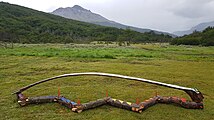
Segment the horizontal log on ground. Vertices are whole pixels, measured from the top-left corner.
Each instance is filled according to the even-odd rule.
[[[20,106],[25,106],[31,104],[36,104],[47,103],[56,102],[56,96],[43,96],[39,97],[34,97],[22,98],[18,99],[18,102]]]
[[[203,103],[202,102],[198,103],[196,102],[186,101],[186,99],[177,97],[163,97],[159,96],[158,103],[172,104],[173,103],[177,105],[179,105],[185,108],[192,109],[203,109]]]
[[[83,106],[83,110],[91,109],[97,107],[107,104],[107,100],[111,98],[107,97],[103,99],[99,99],[95,101],[90,101],[92,102],[82,104]]]
[[[39,97],[30,97],[26,99],[26,102],[29,104],[36,104],[45,103],[56,102],[56,97],[58,96],[43,96]]]
[[[120,100],[111,98],[107,100],[107,103],[112,106],[115,106],[116,107],[125,109],[130,110],[132,109],[132,103]]]

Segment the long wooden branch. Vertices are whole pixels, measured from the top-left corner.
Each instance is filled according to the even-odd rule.
[[[94,72],[86,72],[84,73],[74,73],[61,75],[45,79],[34,83],[24,87],[13,93],[13,94],[17,94],[17,95],[22,92],[32,87],[45,82],[53,80],[60,78],[75,76],[82,76],[86,75],[99,76],[104,76],[117,78],[121,78],[129,80],[133,80],[147,83],[158,85],[170,88],[181,90],[185,91],[191,98],[194,102],[198,102],[198,103],[202,102],[204,97],[203,97],[202,93],[195,88],[190,88],[176,85],[164,83],[151,80],[140,78],[127,76],[115,74],[104,73]]]

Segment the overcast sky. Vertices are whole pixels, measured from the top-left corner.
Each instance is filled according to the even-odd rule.
[[[111,20],[128,25],[138,27],[164,31],[168,32],[172,32],[180,30],[186,30],[202,22],[214,21],[214,0],[4,0],[2,1],[20,5],[38,10],[46,12],[51,12],[56,9],[60,7],[71,7],[75,5],[79,5],[83,7],[92,11],[92,12],[97,13]]]

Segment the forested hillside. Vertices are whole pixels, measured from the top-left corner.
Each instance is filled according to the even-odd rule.
[[[82,43],[86,43],[92,41],[116,41],[121,42],[125,41],[138,43],[141,42],[168,42],[171,38],[170,36],[161,34],[162,35],[156,35],[153,31],[146,33],[141,33],[129,30],[129,29],[125,30],[109,27],[104,27],[78,21],[67,19],[61,17],[46,13],[27,8],[21,6],[9,4],[9,3],[0,2],[0,41],[11,41],[19,43],[73,43],[71,42],[77,43],[81,42]]]
[[[171,40],[171,44],[176,45],[182,45],[180,44],[187,45],[195,45],[210,46],[214,46],[214,29],[213,27],[209,27],[207,28],[203,31],[202,32],[198,32],[196,31],[189,35],[188,35],[181,37],[175,38],[172,42]]]

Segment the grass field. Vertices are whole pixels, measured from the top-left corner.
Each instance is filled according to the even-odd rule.
[[[214,47],[173,46],[165,44],[159,45],[160,44],[133,45],[129,47],[122,47],[99,45],[68,45],[58,44],[26,45],[16,44],[14,49],[10,49],[0,48],[0,98],[0,119],[4,120],[11,119],[93,119],[97,120],[102,119],[106,120],[113,119],[147,119],[151,120],[155,119],[188,119],[192,120],[201,119],[209,120],[214,118]],[[141,114],[109,106],[104,106],[77,114],[72,112],[66,108],[57,104],[30,105],[22,108],[17,104],[15,96],[10,94],[14,91],[24,86],[42,79],[62,74],[75,72],[101,72],[112,73],[144,78],[183,86],[190,87],[197,87],[204,95],[204,105],[206,107],[202,110],[195,110],[185,109],[174,105],[158,104],[144,111]],[[138,98],[142,101],[154,96],[157,91],[159,95],[166,96],[176,96],[189,98],[184,92],[154,85],[121,79],[102,77],[87,76],[83,77],[73,77],[60,79],[42,84],[28,90],[23,93],[29,96],[57,95],[57,89],[60,85],[62,95],[76,102],[78,98],[83,102],[87,102],[104,97],[107,89],[111,97],[133,102]]]

